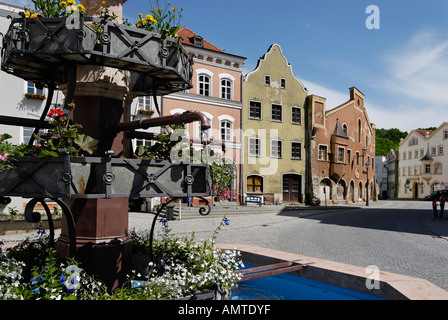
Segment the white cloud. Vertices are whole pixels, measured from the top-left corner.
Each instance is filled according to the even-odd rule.
[[[398,119],[403,116],[410,122],[406,126],[414,125],[412,129],[429,126],[439,126],[446,118],[446,113],[448,105],[448,34],[439,34],[433,31],[423,31],[414,35],[409,41],[397,48],[385,54],[384,61],[388,79],[383,79],[378,87],[386,91],[392,98],[394,93],[400,106],[399,110]]]
[[[350,97],[349,96],[349,87],[345,93],[334,90],[323,86],[313,82],[301,79],[302,83],[303,83],[305,88],[307,88],[310,95],[316,95],[327,99],[326,105],[328,110],[332,109],[348,101]]]

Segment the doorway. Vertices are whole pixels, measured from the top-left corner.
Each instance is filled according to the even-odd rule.
[[[419,184],[416,182],[415,181],[413,188],[413,197],[414,199],[418,199],[419,195]]]
[[[291,174],[287,174],[283,175],[283,201],[286,202],[302,202],[301,196],[302,190],[301,191],[302,181],[302,177],[301,175]]]

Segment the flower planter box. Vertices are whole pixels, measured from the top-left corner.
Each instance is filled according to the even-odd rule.
[[[87,24],[93,22],[100,23],[99,18],[87,17],[76,20],[69,17],[61,18],[36,18],[32,19],[20,18],[13,19],[3,42],[2,69],[26,80],[45,83],[66,84],[69,80],[68,74],[75,65],[95,65],[116,68],[131,71],[133,84],[130,89],[138,95],[151,95],[155,93],[163,95],[191,88],[192,68],[193,60],[183,48],[173,38],[164,38],[159,34],[109,21],[105,24],[103,33],[98,37],[97,32]]]
[[[29,46],[25,53],[33,54],[37,57],[51,63],[60,63],[61,59],[66,59],[74,61],[87,61],[90,57],[90,51],[93,50],[96,42],[96,32],[84,23],[80,18],[78,22],[67,17],[61,18],[50,18],[28,19],[26,20],[29,30]]]
[[[7,217],[3,217],[5,218],[0,219],[0,236],[3,235],[22,233],[31,231],[35,230],[42,225],[44,229],[49,229],[49,224],[47,218],[41,220],[43,221],[36,223],[32,223],[28,222],[24,219],[17,219],[10,221]],[[54,229],[60,229],[63,221],[59,218],[57,219],[53,219],[53,223]]]
[[[202,197],[210,195],[210,180],[207,165],[202,163],[194,164],[173,163],[166,161],[158,162],[147,160],[86,157],[72,158],[68,157],[60,158],[47,158],[26,157],[17,159],[16,168],[0,172],[0,196],[14,196],[26,198],[61,198],[65,199],[88,198],[129,198],[178,197]]]

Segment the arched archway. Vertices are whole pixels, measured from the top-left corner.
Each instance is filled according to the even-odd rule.
[[[338,183],[337,188],[337,199],[340,200],[346,200],[347,198],[347,188],[345,180],[341,179]]]
[[[332,183],[330,179],[326,178],[322,179],[319,186],[319,198],[321,201],[321,203],[325,202],[327,200],[331,200],[333,195],[332,192]]]
[[[355,184],[353,180],[351,180],[350,183],[350,198],[351,202],[355,203]]]
[[[413,197],[414,199],[418,199],[419,197],[419,183],[417,182],[415,182],[413,186]]]
[[[363,197],[363,185],[361,181],[360,180],[358,187],[358,199],[362,199]]]

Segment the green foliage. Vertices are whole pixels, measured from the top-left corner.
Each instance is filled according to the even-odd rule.
[[[81,269],[79,264],[75,259],[70,259],[64,262],[56,258],[56,250],[48,246],[49,241],[48,237],[43,236],[43,231],[39,230],[41,235],[37,240],[25,239],[5,255],[0,253],[0,300],[100,300],[109,299],[106,287],[101,283]]]
[[[23,144],[18,146],[12,145],[8,140],[12,138],[12,136],[6,133],[1,135],[0,136],[0,171],[11,169],[15,167],[13,163],[16,157],[20,157],[27,156],[32,154],[32,150],[28,146]]]
[[[166,135],[159,135],[154,139],[155,143],[150,146],[139,146],[135,154],[136,157],[142,159],[158,160],[160,161],[165,160],[169,160],[170,158],[172,148],[181,141],[179,140],[175,141],[171,141],[171,134]]]
[[[235,272],[242,264],[239,251],[233,250],[221,250],[216,248],[216,239],[219,231],[230,222],[227,218],[223,218],[210,241],[197,242],[194,238],[194,234],[183,237],[177,237],[170,232],[165,220],[161,220],[164,226],[161,238],[155,241],[154,252],[157,258],[155,262],[149,262],[149,274],[144,277],[135,271],[129,275],[129,282],[122,287],[117,289],[111,294],[107,292],[107,288],[99,281],[84,271],[79,263],[74,259],[63,261],[56,258],[56,251],[48,246],[49,240],[39,229],[40,236],[36,241],[27,238],[5,254],[0,251],[0,300],[162,300],[172,299],[208,289],[214,289],[218,286],[225,288],[229,288],[234,285],[237,277]],[[136,232],[134,229],[131,233],[133,253],[143,253],[147,255],[149,251],[149,231]]]
[[[118,289],[114,293],[115,299],[125,300],[130,299],[136,300],[145,299],[171,299],[191,294],[197,291],[214,290],[218,285],[229,290],[235,284],[236,278],[235,271],[243,265],[239,257],[240,253],[235,250],[221,250],[216,248],[216,239],[219,231],[231,221],[224,217],[214,232],[211,239],[202,241],[196,241],[194,233],[183,237],[177,237],[171,233],[166,220],[160,219],[164,226],[160,239],[155,240],[154,251],[156,262],[149,264],[149,273],[143,282],[139,282],[139,287],[129,286]],[[144,231],[136,232],[134,229],[131,233],[132,245],[140,251],[146,254],[149,250],[149,233]],[[129,281],[136,284],[135,278]]]
[[[224,160],[221,153],[217,152],[212,152],[213,154],[211,161],[210,173],[213,184],[213,195],[219,200],[228,200],[233,197],[238,196],[236,191],[229,189],[236,177],[236,175],[232,167],[227,163]]]
[[[70,124],[69,115],[66,117],[60,109],[54,109],[49,112],[48,117],[52,118],[53,129],[50,130],[45,134],[40,137],[35,135],[35,139],[40,143],[40,148],[37,148],[36,156],[41,157],[59,157],[62,150],[67,150],[70,156],[75,157],[85,154],[93,154],[97,147],[98,141],[86,135],[80,133],[77,131],[83,127],[77,124]],[[70,113],[73,111],[73,104]]]
[[[173,8],[175,7],[169,8],[171,2],[165,3],[165,8],[163,9],[160,7],[159,0],[155,0],[151,5],[150,13],[143,18],[143,14],[139,14],[139,19],[135,26],[142,29],[157,33],[162,34],[166,32],[168,36],[173,38],[177,38],[177,33],[180,28],[180,21],[182,17],[182,13],[183,9]]]
[[[408,134],[407,132],[403,132],[398,129],[394,128],[392,129],[376,129],[376,155],[385,155],[389,153],[391,149],[398,150],[400,140],[405,138]]]

